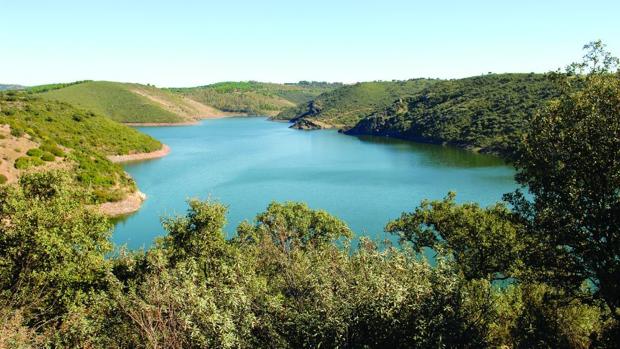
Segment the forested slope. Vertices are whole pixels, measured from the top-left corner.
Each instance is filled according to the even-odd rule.
[[[46,100],[31,94],[8,91],[0,94],[0,124],[8,125],[10,134],[4,136],[0,143],[5,163],[9,152],[14,157],[20,155],[13,164],[6,164],[4,176],[13,177],[27,171],[47,167],[48,163],[54,162],[60,167],[72,171],[78,183],[85,188],[91,202],[100,202],[120,200],[128,193],[135,190],[135,185],[120,166],[107,160],[106,156],[115,155],[148,152],[160,149],[162,145],[157,140],[103,116],[62,102]],[[18,142],[30,145],[33,149],[8,149],[7,143]]]
[[[552,98],[559,93],[545,74],[493,74],[463,79],[437,82],[414,96],[400,99],[384,110],[376,111],[365,117],[345,132],[354,135],[380,135],[433,143],[445,143],[489,152],[506,154],[514,149],[525,129],[529,119]]]
[[[361,119],[376,110],[380,110],[388,106],[397,99],[413,95],[419,92],[426,87],[434,84],[437,80],[419,79],[405,81],[365,82],[345,86],[326,92],[307,102],[285,110],[273,118],[279,120],[292,120],[298,128],[340,128],[353,126]]]

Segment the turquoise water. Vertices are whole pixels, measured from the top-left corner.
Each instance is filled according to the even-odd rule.
[[[140,129],[170,146],[173,151],[165,158],[125,165],[128,171],[148,198],[139,212],[117,223],[113,239],[117,243],[133,248],[148,247],[156,236],[164,234],[159,217],[185,213],[187,198],[217,199],[229,206],[227,233],[231,235],[239,222],[245,219],[251,220],[272,201],[294,200],[307,202],[312,208],[324,209],[346,221],[359,234],[382,240],[389,236],[383,232],[383,225],[404,211],[412,211],[423,198],[441,199],[451,190],[456,191],[458,201],[474,201],[487,205],[500,200],[502,195],[516,188],[512,168],[496,157],[476,154],[455,148],[413,143],[376,137],[351,137],[332,131],[302,131],[289,129],[287,124],[268,121],[264,118],[229,118],[203,121],[199,126],[147,127]]]

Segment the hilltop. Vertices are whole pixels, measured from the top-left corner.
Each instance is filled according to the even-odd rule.
[[[92,111],[123,123],[192,123],[200,119],[233,115],[275,115],[283,110],[308,101],[325,92],[341,86],[343,84],[316,82],[303,82],[288,84],[282,84],[251,82],[227,82],[197,87],[181,88],[159,88],[149,85],[103,81],[85,81],[36,86],[26,89],[31,93],[37,94],[46,99],[66,102]]]
[[[279,84],[250,81],[248,82],[223,82],[204,86],[188,88],[174,88],[170,90],[201,103],[206,104],[227,112],[251,115],[263,115],[274,116],[287,109],[301,103],[306,103],[321,94],[335,89],[344,85],[337,83],[315,82],[303,81],[296,83]]]
[[[108,160],[108,156],[152,152],[162,148],[162,144],[153,138],[98,114],[61,102],[48,100],[23,92],[10,91],[0,93],[0,124],[4,125],[0,131],[0,153],[2,157],[0,168],[2,182],[14,182],[24,173],[55,168],[67,169],[74,174],[76,180],[85,190],[87,203],[95,204],[122,200],[136,191],[135,183],[124,171],[121,166]]]
[[[382,109],[388,106],[397,99],[415,94],[430,85],[434,84],[438,80],[422,79],[403,81],[387,81],[365,82],[344,86],[324,93],[311,100],[303,102],[276,115],[273,119],[278,120],[289,120],[295,123],[295,128],[340,128],[353,126],[358,121],[376,110]]]
[[[31,91],[40,94],[43,98],[62,101],[88,109],[117,121],[129,123],[179,123],[196,121],[197,119],[225,115],[221,111],[164,89],[160,89],[153,86],[130,83],[125,83],[101,81],[86,81],[70,84],[51,85],[51,88],[39,87]]]

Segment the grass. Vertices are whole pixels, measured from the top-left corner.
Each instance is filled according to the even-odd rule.
[[[182,117],[164,108],[159,104],[133,91],[136,87],[148,88],[146,86],[135,84],[127,84],[115,82],[95,81],[89,81],[46,90],[41,95],[44,99],[61,101],[90,110],[98,114],[103,115],[120,122],[154,122],[171,123],[184,121]],[[168,95],[163,92],[157,92],[162,99]],[[153,87],[149,90],[156,91],[157,89]],[[171,103],[175,103],[174,99]]]
[[[38,149],[29,149],[29,156],[18,159],[14,165],[18,168],[30,168],[42,165],[46,160],[50,161],[56,157],[66,157],[75,167],[75,176],[91,195],[90,201],[94,203],[109,201],[135,189],[135,185],[118,164],[111,163],[105,156],[155,151],[161,148],[161,143],[149,136],[95,113],[74,107],[66,103],[40,98],[35,95],[24,93],[8,92],[0,94],[0,123],[10,125],[12,135],[19,137],[29,135],[31,139],[41,145]]]

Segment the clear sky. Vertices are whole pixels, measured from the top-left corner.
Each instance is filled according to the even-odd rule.
[[[254,80],[278,82],[317,80],[349,82],[423,77],[456,78],[492,72],[542,72],[561,67],[581,57],[581,47],[588,41],[602,39],[616,56],[620,55],[620,1],[526,0],[513,1],[381,0],[377,1],[321,0],[310,1],[250,0],[191,1],[187,0],[107,0],[103,1],[67,0],[0,0],[0,83],[16,83],[28,85],[88,79],[151,83],[161,86],[191,86],[230,80]]]

